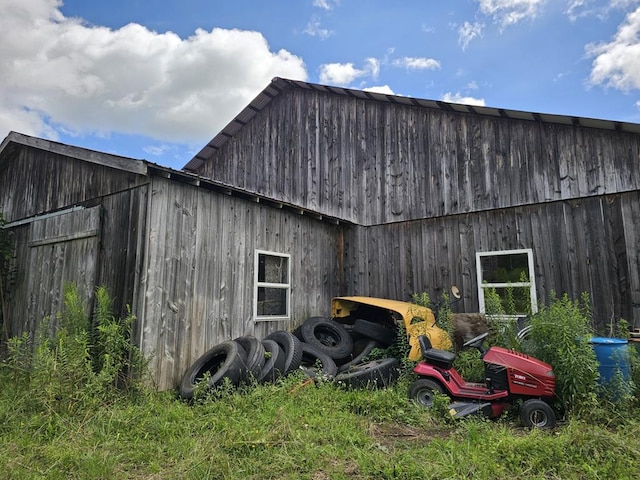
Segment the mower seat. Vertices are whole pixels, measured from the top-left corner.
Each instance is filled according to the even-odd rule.
[[[424,360],[435,366],[446,369],[450,369],[455,358],[455,354],[446,350],[434,349],[428,337],[424,335],[418,336],[418,340]]]

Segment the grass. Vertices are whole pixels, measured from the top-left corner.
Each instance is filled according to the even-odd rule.
[[[292,376],[275,385],[247,387],[240,391],[224,391],[189,405],[170,392],[141,394],[71,414],[19,409],[24,400],[12,395],[11,385],[5,382],[0,397],[0,469],[7,479],[105,479],[321,479],[506,478],[553,478],[564,479],[637,478],[639,419],[635,417],[614,427],[574,419],[551,431],[527,431],[509,417],[496,422],[475,418],[462,421],[448,422],[406,400],[406,379],[392,389],[373,391],[346,391],[332,384],[305,384],[300,376]]]
[[[495,422],[475,417],[455,421],[448,415],[448,403],[439,397],[433,409],[426,410],[409,401],[406,395],[412,374],[405,374],[395,387],[382,390],[347,390],[330,382],[309,383],[301,372],[269,386],[246,385],[237,390],[225,387],[213,392],[200,391],[196,401],[187,403],[172,392],[156,392],[144,387],[141,376],[125,374],[144,371],[146,362],[128,341],[132,317],[114,318],[107,292],[97,290],[97,307],[90,321],[73,287],[65,292],[65,305],[55,333],[42,332],[34,342],[26,336],[9,340],[7,356],[0,364],[0,470],[3,479],[243,479],[351,479],[627,479],[638,478],[640,410],[636,396],[629,395],[614,404],[594,392],[581,409],[564,409],[565,419],[552,431],[521,429],[512,413]],[[562,324],[574,321],[573,304],[566,304],[553,318]],[[637,378],[637,358],[633,356],[633,373]]]

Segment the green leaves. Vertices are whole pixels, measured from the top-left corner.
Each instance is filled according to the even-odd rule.
[[[64,308],[57,318],[44,320],[35,341],[26,335],[8,340],[8,356],[2,365],[15,382],[16,393],[24,395],[29,408],[39,411],[52,411],[60,414],[73,412],[112,401],[142,389],[142,384],[139,376],[146,364],[142,354],[130,342],[130,329],[134,317],[130,314],[123,318],[116,318],[112,312],[112,302],[105,288],[101,287],[96,290],[96,307],[92,319],[87,314],[87,309],[74,285],[65,285],[64,290]]]
[[[593,335],[590,320],[589,297],[584,295],[579,300],[573,301],[566,294],[559,298],[552,296],[550,304],[532,317],[530,337],[531,354],[536,357],[552,365],[557,378],[556,391],[560,404],[566,413],[575,413],[588,411],[594,407],[598,386],[598,365],[594,351],[589,342]]]

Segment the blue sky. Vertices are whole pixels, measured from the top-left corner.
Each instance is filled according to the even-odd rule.
[[[223,0],[0,0],[0,139],[12,130],[180,169],[269,83],[274,76],[409,96],[521,110],[640,123],[640,0],[405,0],[396,2],[377,0]]]

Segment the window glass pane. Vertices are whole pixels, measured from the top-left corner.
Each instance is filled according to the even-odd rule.
[[[513,283],[523,281],[529,281],[528,262],[528,257],[527,253],[520,253],[516,254],[484,256],[480,257],[482,274],[482,281],[490,283]]]
[[[287,289],[278,288],[258,287],[258,295],[257,312],[258,316],[287,316]]]
[[[500,303],[503,311],[506,315],[513,315],[520,314],[524,315],[530,313],[531,308],[530,287],[520,287],[500,288],[488,287],[493,288],[500,299]]]
[[[259,255],[258,270],[258,281],[266,283],[279,283],[288,284],[288,258],[262,254],[261,254]]]

